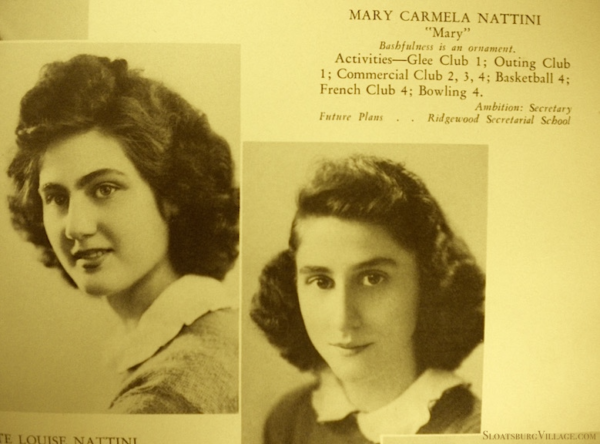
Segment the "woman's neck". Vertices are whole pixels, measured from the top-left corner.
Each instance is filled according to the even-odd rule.
[[[369,377],[360,380],[346,381],[340,381],[346,395],[351,403],[355,406],[362,412],[370,412],[378,409],[388,404],[401,395],[417,378],[418,374],[414,360],[407,360],[393,371],[383,372],[374,374]]]
[[[112,294],[107,296],[107,301],[110,306],[122,321],[127,329],[133,329],[137,324],[144,313],[167,287],[180,277],[173,269],[169,261],[159,264],[141,279],[124,291]]]

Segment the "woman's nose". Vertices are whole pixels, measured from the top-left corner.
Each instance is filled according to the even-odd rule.
[[[356,329],[361,326],[361,316],[357,298],[352,289],[349,285],[337,287],[332,303],[331,312],[331,318],[334,325],[338,330],[345,331]]]
[[[72,198],[69,203],[68,212],[66,216],[65,235],[69,240],[78,240],[93,235],[96,231],[97,225],[95,213],[91,205],[86,202],[85,198]]]

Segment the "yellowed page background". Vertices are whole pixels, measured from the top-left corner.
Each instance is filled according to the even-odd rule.
[[[450,1],[369,1],[368,10],[393,10],[393,20],[350,20],[350,9],[365,11],[365,2],[334,0],[329,2],[311,1],[180,2],[98,0],[90,3],[89,38],[102,41],[222,42],[242,44],[241,141],[264,142],[325,142],[407,144],[488,145],[488,195],[486,263],[487,285],[483,394],[483,430],[491,434],[554,432],[559,433],[600,431],[600,385],[597,381],[600,368],[600,297],[600,236],[599,115],[600,93],[597,79],[600,66],[597,48],[600,37],[600,3],[593,1]],[[421,81],[398,82],[395,96],[337,96],[320,94],[321,70],[336,72],[337,55],[389,55],[379,48],[381,41],[431,44],[436,69],[445,75],[451,68],[439,66],[440,46],[464,45],[462,53],[470,60],[467,71],[479,74],[468,45],[514,46],[514,59],[537,60],[537,73],[554,72],[554,84],[497,83],[492,54],[486,55],[490,80],[478,86],[483,97],[473,97],[470,83],[468,98],[417,96]],[[106,436],[137,434],[139,443],[170,442],[204,442],[196,418],[155,418],[59,417],[20,416],[18,421],[8,414],[0,416],[0,432],[19,434],[61,433],[72,437],[70,421],[86,425]],[[525,108],[514,116],[530,116],[529,104],[571,107],[569,126],[540,125],[541,116],[555,113],[537,113],[535,125],[484,124],[487,114],[502,118],[506,113],[481,111],[479,124],[447,124],[427,121],[430,115],[473,116],[478,103],[516,104]],[[447,11],[470,15],[471,23],[429,23],[399,20],[399,12],[404,11]],[[477,12],[540,15],[540,25],[476,24]],[[383,122],[320,122],[321,112],[357,115],[362,112],[385,116]],[[463,31],[460,41],[433,36],[432,27]],[[543,58],[569,63],[569,68],[541,68]],[[413,98],[399,94],[403,86],[413,87]],[[557,81],[561,74],[568,78],[569,85]],[[230,420],[232,429],[241,423],[238,418]],[[245,365],[251,365],[250,357],[244,354]],[[462,74],[465,66],[451,67]],[[225,436],[220,442],[238,442]],[[430,88],[446,84],[428,82]],[[516,70],[503,68],[509,76]]]

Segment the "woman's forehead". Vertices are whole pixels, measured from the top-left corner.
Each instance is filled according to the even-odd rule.
[[[52,143],[48,146],[41,160],[40,173],[40,185],[57,182],[74,185],[91,174],[95,174],[99,171],[112,171],[125,176],[137,176],[137,170],[126,154],[121,143],[118,139],[95,130],[71,136]]]
[[[372,264],[385,265],[400,265],[415,261],[413,253],[402,247],[388,232],[384,227],[370,223],[328,216],[324,217],[311,217],[298,219],[295,227],[298,240],[298,247],[296,253],[297,268],[317,266],[329,267],[358,268]]]

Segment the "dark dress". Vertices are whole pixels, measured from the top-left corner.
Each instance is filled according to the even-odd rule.
[[[319,423],[311,402],[311,397],[316,385],[312,385],[297,390],[285,396],[273,410],[266,423],[264,433],[264,444],[371,444],[371,442],[361,434],[354,415],[349,415],[342,420]],[[480,402],[464,384],[448,389],[430,410],[431,414],[430,420],[418,430],[418,434],[449,434],[480,433]]]

